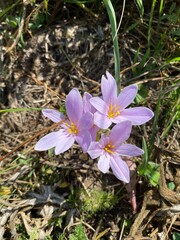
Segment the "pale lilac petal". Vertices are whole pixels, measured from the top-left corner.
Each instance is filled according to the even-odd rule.
[[[127,120],[126,118],[121,116],[121,114],[117,116],[112,119],[111,119],[113,123],[117,124]]]
[[[81,117],[83,112],[83,103],[82,98],[78,90],[79,89],[73,88],[69,93],[66,98],[66,104],[65,102],[66,107],[66,111],[69,118],[71,122],[77,124],[77,123]]]
[[[99,144],[100,148],[104,149],[106,145],[110,143],[110,138],[104,134],[102,134],[101,137],[100,141],[99,139]]]
[[[112,122],[116,124],[120,123],[127,120],[124,116],[123,118],[121,114],[117,116],[112,119]]]
[[[105,156],[107,155],[101,155],[98,161],[98,167],[101,172],[106,173],[109,171],[110,163],[110,159],[109,155]]]
[[[123,156],[138,156],[144,154],[144,152],[141,148],[134,146],[136,145],[128,144],[122,144],[118,149],[117,147],[116,152],[119,154]]]
[[[92,97],[92,95],[87,92],[85,92],[83,96],[83,104],[84,112],[91,112],[91,109],[92,105],[90,104],[90,100]]]
[[[131,122],[126,120],[127,121],[124,121],[114,126],[111,131],[109,136],[110,140],[115,147],[119,146],[121,144],[129,138],[132,128],[132,126]]]
[[[107,104],[111,102],[111,103],[115,103],[114,102],[117,97],[117,86],[116,81],[113,77],[109,72],[106,72],[107,79],[103,76],[102,75],[101,84],[101,90],[103,98],[103,99]]]
[[[90,129],[93,125],[93,114],[89,112],[86,112],[86,114],[85,112],[78,123],[78,128],[80,131],[86,129]]]
[[[61,135],[62,130],[58,130],[60,131],[50,133],[46,135],[37,142],[35,146],[35,150],[40,151],[44,151],[52,148],[56,146],[59,140],[60,142],[61,138],[62,134]]]
[[[90,102],[95,109],[98,109],[96,110],[103,114],[107,114],[106,115],[108,114],[108,110],[109,108],[105,101],[104,101],[99,97],[92,97],[90,100]]]
[[[75,137],[76,141],[81,147],[83,151],[83,153],[86,153],[92,141],[91,135],[89,131],[82,131],[77,135]]]
[[[131,108],[125,109],[125,110],[121,112],[121,116],[126,119],[131,121],[132,123],[132,125],[140,125],[145,123],[151,119],[154,115],[154,113],[149,109],[145,107],[133,107],[135,108]]]
[[[52,109],[43,109],[42,111],[43,115],[51,120],[56,123],[61,121],[65,118],[63,114],[56,110]]]
[[[95,126],[96,124],[99,128],[106,129],[112,124],[112,122],[107,116],[102,114],[98,112],[97,111],[94,115],[94,120]]]
[[[97,132],[99,131],[99,127],[98,127],[95,125],[93,125],[89,130],[89,131],[91,135],[92,141],[96,141]]]
[[[74,144],[75,140],[74,136],[69,134],[68,135],[64,129],[63,132],[61,136],[61,140],[60,138],[58,142],[56,145],[55,150],[55,154],[57,155],[62,153],[66,151]]]
[[[114,175],[120,180],[126,183],[129,183],[130,181],[130,172],[127,164],[118,156],[114,156],[110,158],[110,166],[112,170]]]
[[[83,102],[84,112],[91,112],[93,114],[97,111],[90,102],[90,100],[92,97],[92,95],[86,92],[85,92],[83,96]]]
[[[66,133],[71,125],[71,122],[68,120],[67,120],[65,121],[61,124],[61,128],[65,129],[66,131]]]
[[[99,146],[98,142],[91,142],[90,147],[89,145],[88,151],[87,151],[91,158],[94,159],[100,156],[103,152],[103,151]]]
[[[116,102],[119,107],[120,105],[120,110],[122,110],[126,108],[126,107],[132,103],[137,93],[138,89],[137,85],[131,85],[129,86],[124,88],[120,93],[117,99],[117,102]]]

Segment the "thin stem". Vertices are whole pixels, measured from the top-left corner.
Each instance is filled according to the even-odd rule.
[[[117,26],[115,12],[112,4],[110,0],[103,0],[105,7],[106,7],[110,22],[111,25],[112,35],[114,49],[114,53],[115,71],[115,77],[117,84],[119,87],[118,89],[120,89],[120,64],[119,48],[118,43],[117,30]]]

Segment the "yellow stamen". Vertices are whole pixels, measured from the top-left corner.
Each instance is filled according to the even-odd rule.
[[[111,143],[108,143],[105,147],[105,151],[112,154],[115,152],[113,150],[115,146],[110,142]]]
[[[117,104],[112,105],[114,104],[110,104],[109,107],[108,116],[109,118],[113,118],[119,115],[120,113],[119,108],[120,107],[115,105]]]
[[[76,134],[78,133],[78,129],[76,125],[72,122],[71,121],[71,126],[69,126],[68,131],[69,133],[77,135]]]

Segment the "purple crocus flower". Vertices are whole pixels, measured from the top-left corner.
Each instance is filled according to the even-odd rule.
[[[102,98],[100,97],[94,97],[90,99],[90,103],[95,107],[97,111],[94,115],[94,121],[97,126],[103,129],[107,129],[112,123],[119,123],[124,120],[130,120],[133,125],[140,125],[145,123],[151,119],[154,115],[152,111],[145,107],[135,107],[126,109],[126,107],[130,105],[134,99],[137,93],[138,89],[137,85],[131,85],[123,89],[119,95],[117,95],[117,85],[115,80],[112,75],[108,72],[106,72],[107,79],[105,76],[102,76],[101,83]]]
[[[88,154],[90,155],[92,159],[99,157],[98,164],[98,169],[104,173],[107,173],[110,167],[117,178],[127,183],[130,181],[130,173],[129,168],[125,161],[122,160],[121,156],[131,156],[136,156],[140,155],[144,153],[143,150],[131,144],[122,143],[125,141],[129,138],[130,132],[131,134],[132,125],[130,121],[125,120],[118,124],[114,126],[110,132],[109,136],[102,135],[102,136],[99,142],[92,142],[88,150]]]
[[[74,87],[69,93],[66,98],[66,102],[65,103],[68,120],[65,120],[61,125],[61,129],[58,131],[50,133],[45,136],[38,141],[35,146],[35,150],[44,151],[55,147],[55,154],[57,155],[66,151],[73,145],[75,141],[81,146],[84,152],[86,152],[91,142],[91,136],[88,130],[92,127],[93,123],[92,113],[88,112],[84,113],[83,110],[83,103],[82,98],[78,90]],[[54,122],[58,122],[65,119],[64,115],[59,112],[55,110],[49,109],[45,109],[42,111],[44,116],[49,118]]]

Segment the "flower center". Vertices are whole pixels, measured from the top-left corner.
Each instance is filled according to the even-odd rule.
[[[115,105],[117,104],[112,105],[114,104],[110,104],[109,107],[108,116],[109,118],[113,118],[119,115],[120,113],[119,108],[120,107]]]
[[[75,135],[78,133],[78,129],[76,125],[72,122],[71,121],[71,126],[68,127],[68,132]]]
[[[113,150],[115,146],[114,146],[111,142],[107,144],[104,149],[105,149],[106,152],[113,154],[115,152]]]

